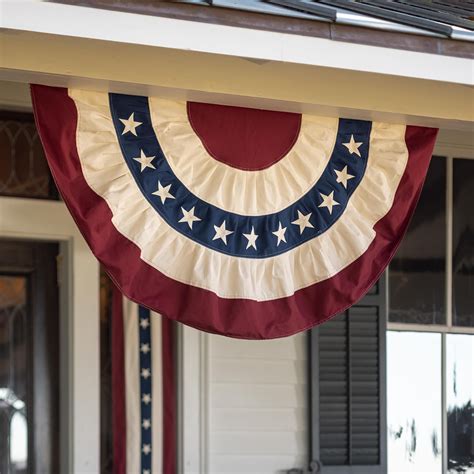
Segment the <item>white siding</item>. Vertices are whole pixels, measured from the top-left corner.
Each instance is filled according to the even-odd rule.
[[[222,473],[271,474],[295,467],[302,467],[306,464],[308,445],[307,419],[306,334],[302,334],[288,338],[268,341],[246,341],[214,336],[208,336],[208,404],[208,471],[213,474]]]

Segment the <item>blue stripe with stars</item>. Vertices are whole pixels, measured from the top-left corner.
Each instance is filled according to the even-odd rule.
[[[151,473],[152,465],[152,404],[153,400],[152,387],[152,365],[151,352],[152,348],[151,331],[150,310],[139,306],[138,314],[139,318],[139,365],[141,412],[141,473]]]
[[[162,150],[153,128],[147,97],[116,94],[109,94],[110,108],[117,136],[125,160],[142,194],[165,221],[175,230],[198,243],[219,252],[239,257],[256,258],[266,258],[286,252],[320,235],[327,230],[342,216],[351,196],[363,178],[367,164],[372,122],[340,118],[335,146],[329,161],[320,178],[311,189],[298,200],[279,212],[260,216],[248,216],[232,213],[201,200],[179,180],[172,170]],[[136,135],[127,129],[121,119],[126,120],[133,114],[134,121],[142,123],[134,129]],[[142,166],[135,158],[143,156],[142,151],[146,157],[155,157],[152,162],[154,168],[147,167],[142,170]],[[346,188],[338,179],[337,171],[341,171],[347,166],[347,174],[354,176],[346,182]],[[189,212],[193,209],[197,219],[191,225],[183,221],[184,211]],[[308,225],[302,229],[298,224],[292,223],[309,214]],[[352,141],[357,142],[357,149],[361,156],[350,152],[346,145]],[[324,207],[325,199],[330,202],[332,197],[337,203],[330,211],[328,206]],[[281,228],[286,228],[284,235],[286,242],[275,234]],[[233,231],[223,237],[223,230]],[[160,190],[164,199],[155,193]],[[174,198],[165,197],[170,193]],[[258,236],[255,241],[253,234]]]

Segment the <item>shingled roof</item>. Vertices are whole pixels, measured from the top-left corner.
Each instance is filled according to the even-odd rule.
[[[448,1],[436,0],[238,0],[182,0],[178,3],[189,3],[242,10],[328,22],[361,26],[369,28],[407,33],[422,34],[464,41],[474,41],[474,0],[452,0]]]

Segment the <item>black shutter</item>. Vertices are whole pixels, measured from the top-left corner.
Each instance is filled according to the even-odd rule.
[[[311,419],[311,454],[313,472],[341,474],[383,474],[387,472],[386,451],[386,331],[386,275],[384,275],[369,293],[358,303],[343,313],[310,331],[310,396],[312,414]]]

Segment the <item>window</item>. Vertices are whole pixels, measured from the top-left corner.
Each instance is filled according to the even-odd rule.
[[[433,158],[418,206],[405,238],[389,268],[389,302],[387,344],[387,409],[388,473],[422,472],[437,473],[474,473],[474,214],[472,207],[474,200],[474,159]]]
[[[452,319],[453,325],[458,326],[474,327],[474,211],[473,207],[474,201],[474,160],[456,159],[453,163],[453,187],[452,191],[453,209],[453,223],[452,270]]]
[[[446,211],[445,207],[446,193],[446,162],[444,158],[434,157],[431,162],[429,170],[417,208],[406,234],[390,266],[389,290],[390,296],[390,322],[429,324],[444,324],[446,311],[445,294],[446,248]]]
[[[48,167],[44,153],[32,114],[7,111],[0,111],[0,157],[0,196],[25,197],[39,199],[58,199],[59,196]]]

